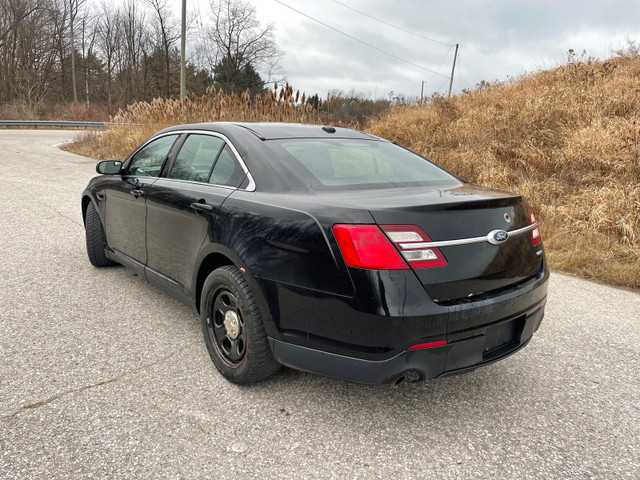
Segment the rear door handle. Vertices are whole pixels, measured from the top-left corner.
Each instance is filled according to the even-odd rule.
[[[213,211],[213,206],[205,203],[195,202],[194,202],[190,204],[191,208],[197,211],[204,212],[209,212]]]
[[[145,194],[144,190],[138,189],[133,189],[129,191],[131,194],[137,197],[145,195]]]

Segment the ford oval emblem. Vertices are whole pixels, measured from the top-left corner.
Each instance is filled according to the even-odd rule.
[[[487,239],[490,243],[494,245],[498,245],[503,243],[507,240],[509,236],[508,232],[507,232],[503,230],[493,230],[487,235]]]

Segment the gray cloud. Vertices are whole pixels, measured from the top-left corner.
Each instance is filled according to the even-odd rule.
[[[460,43],[460,63],[453,90],[472,87],[482,80],[501,80],[566,61],[566,52],[570,47],[579,52],[586,48],[588,55],[601,57],[610,55],[612,50],[624,46],[626,37],[640,40],[640,1],[624,0],[590,2],[578,1],[459,0],[454,2],[406,0],[339,0],[347,5],[425,36],[447,43]],[[278,45],[284,51],[283,65],[287,78],[294,87],[310,94],[317,92],[324,97],[330,89],[357,90],[382,97],[392,91],[409,95],[419,95],[421,80],[427,80],[427,92],[446,92],[449,83],[446,78],[403,63],[323,27],[271,0],[253,0],[261,20],[275,24]],[[415,63],[449,76],[454,49],[400,31],[352,11],[330,0],[282,0],[287,4],[349,34]]]

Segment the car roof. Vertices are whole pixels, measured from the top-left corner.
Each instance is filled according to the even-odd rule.
[[[202,130],[208,130],[223,133],[232,133],[233,130],[242,129],[252,133],[261,140],[283,139],[290,138],[346,138],[376,140],[382,141],[382,138],[366,133],[351,129],[339,127],[294,123],[274,122],[207,122],[202,123],[179,125],[165,129],[164,132],[189,129]]]
[[[309,192],[313,191],[310,186],[303,182],[275,152],[267,146],[265,140],[304,139],[316,140],[347,139],[389,143],[389,141],[379,137],[347,128],[326,126],[289,123],[261,122],[206,122],[199,123],[176,125],[157,132],[154,137],[170,133],[193,132],[212,132],[224,135],[231,143],[249,170],[261,191],[270,192],[301,191]]]

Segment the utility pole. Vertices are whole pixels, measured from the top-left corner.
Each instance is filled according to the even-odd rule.
[[[424,91],[424,86],[426,82],[423,80],[421,83],[421,92],[420,101],[421,105],[423,103]]]
[[[452,87],[454,77],[455,67],[458,52],[459,46],[459,44],[456,44],[455,52],[454,57],[451,75],[449,89],[448,96],[450,99],[451,95]]]
[[[180,61],[181,65],[180,76],[180,100],[182,106],[184,103],[184,98],[186,94],[186,74],[185,57],[186,35],[186,0],[182,0],[182,8],[181,31],[181,56]]]

